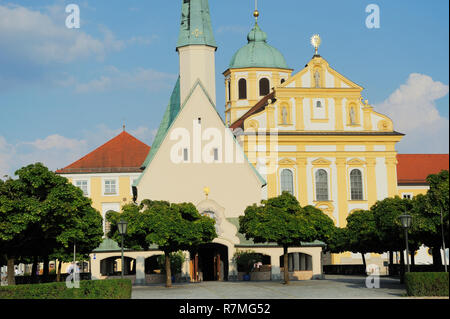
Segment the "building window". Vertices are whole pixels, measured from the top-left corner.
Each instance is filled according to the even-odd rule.
[[[328,173],[324,169],[320,169],[318,170],[317,170],[315,175],[316,183],[316,200],[319,201],[328,201]]]
[[[281,84],[285,83],[286,80],[285,79],[281,79]]]
[[[201,125],[201,121],[202,121],[200,117],[198,119],[198,124]]]
[[[270,83],[268,79],[266,78],[262,78],[259,82],[259,84],[260,96],[264,96],[270,93]]]
[[[104,183],[104,194],[107,195],[113,195],[117,194],[117,183],[115,179],[110,179],[112,180],[105,180]]]
[[[219,159],[219,152],[218,148],[214,148],[213,151],[214,157],[214,161],[218,161]]]
[[[403,199],[410,199],[408,200],[412,199],[413,195],[412,197],[412,194],[408,193],[403,193],[402,196]]]
[[[75,186],[79,188],[83,191],[84,196],[88,196],[88,181],[86,180],[78,180],[76,181],[75,182]]]
[[[184,148],[183,151],[183,157],[185,162],[187,162],[189,159],[188,149],[186,148]]]
[[[322,108],[322,104],[321,101],[317,101],[316,103],[316,107],[318,108]]]
[[[247,99],[247,83],[246,79],[242,79],[244,78],[240,79],[238,83],[239,87],[239,99],[243,100]]]
[[[281,192],[286,191],[293,195],[293,174],[291,170],[287,169],[283,169],[281,172]]]
[[[232,100],[231,99],[231,82],[229,79],[228,84],[228,101]]]
[[[351,171],[350,175],[351,195],[351,200],[363,200],[363,192],[362,175],[361,171],[359,169],[355,169]]]

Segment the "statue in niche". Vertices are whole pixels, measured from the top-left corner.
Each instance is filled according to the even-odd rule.
[[[315,88],[320,88],[320,75],[319,71],[316,71],[314,75],[315,83]]]
[[[287,121],[287,111],[286,107],[283,107],[282,110],[282,124],[288,124]]]
[[[203,216],[206,216],[215,220],[216,221],[215,226],[216,232],[218,236],[220,236],[224,233],[223,232],[221,225],[222,222],[220,218],[214,212],[210,210],[207,210],[202,213]]]
[[[350,121],[351,125],[357,124],[356,123],[356,116],[355,111],[353,105],[350,109]]]

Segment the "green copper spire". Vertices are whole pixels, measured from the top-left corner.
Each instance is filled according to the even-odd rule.
[[[215,47],[217,48],[213,33],[211,23],[208,0],[183,0],[182,9],[182,13],[180,30],[177,48],[190,45],[205,45]]]

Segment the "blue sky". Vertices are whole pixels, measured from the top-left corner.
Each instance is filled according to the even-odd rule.
[[[66,166],[119,133],[124,122],[132,134],[150,144],[161,119],[178,73],[178,57],[175,49],[181,12],[181,0],[162,1],[150,0],[94,0],[10,1],[0,0],[0,176],[11,173],[22,165],[41,160],[53,169]],[[268,35],[268,42],[283,53],[290,67],[298,72],[314,54],[309,42],[310,35],[319,33],[322,38],[320,53],[334,69],[365,88],[362,96],[378,109],[392,117],[397,130],[408,133],[397,149],[404,153],[448,153],[448,137],[441,138],[448,133],[449,5],[447,0],[420,1],[395,0],[370,1],[356,0],[335,1],[259,0],[260,26]],[[216,56],[217,107],[220,114],[224,114],[224,83],[222,75],[235,52],[246,43],[246,36],[253,24],[254,0],[209,0],[215,38],[219,46]],[[81,12],[81,29],[65,29],[65,6],[71,3],[79,4]],[[382,12],[380,29],[368,29],[365,24],[367,4],[376,3]]]

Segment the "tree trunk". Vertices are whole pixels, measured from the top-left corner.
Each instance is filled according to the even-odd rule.
[[[8,286],[11,286],[15,285],[15,271],[14,267],[15,261],[14,257],[8,256],[7,263],[7,280]]]
[[[404,283],[405,266],[405,259],[404,252],[402,251],[400,251],[400,265],[401,263],[400,270],[400,283]]]
[[[289,283],[289,272],[288,255],[288,247],[286,246],[283,247],[284,253],[284,284],[288,285]]]
[[[362,253],[361,252],[362,258],[364,269],[365,272],[367,269],[366,261],[365,256],[365,255],[366,254]]]
[[[32,275],[31,273],[32,279],[32,283],[36,283],[37,281],[37,270],[38,262],[38,258],[37,256],[33,256]]]
[[[49,282],[49,258],[48,256],[44,256],[43,261],[43,282],[45,283]]]
[[[171,271],[170,258],[170,254],[167,252],[165,252],[165,261],[166,279],[166,286],[167,288],[171,288],[172,286]]]
[[[57,274],[56,281],[59,282],[61,281],[61,271],[62,261],[60,260],[58,261],[58,265]],[[56,263],[55,264],[56,266]]]
[[[433,266],[433,267],[435,270],[436,271],[440,271],[442,267],[442,258],[440,250],[440,246],[438,246],[432,248]]]

